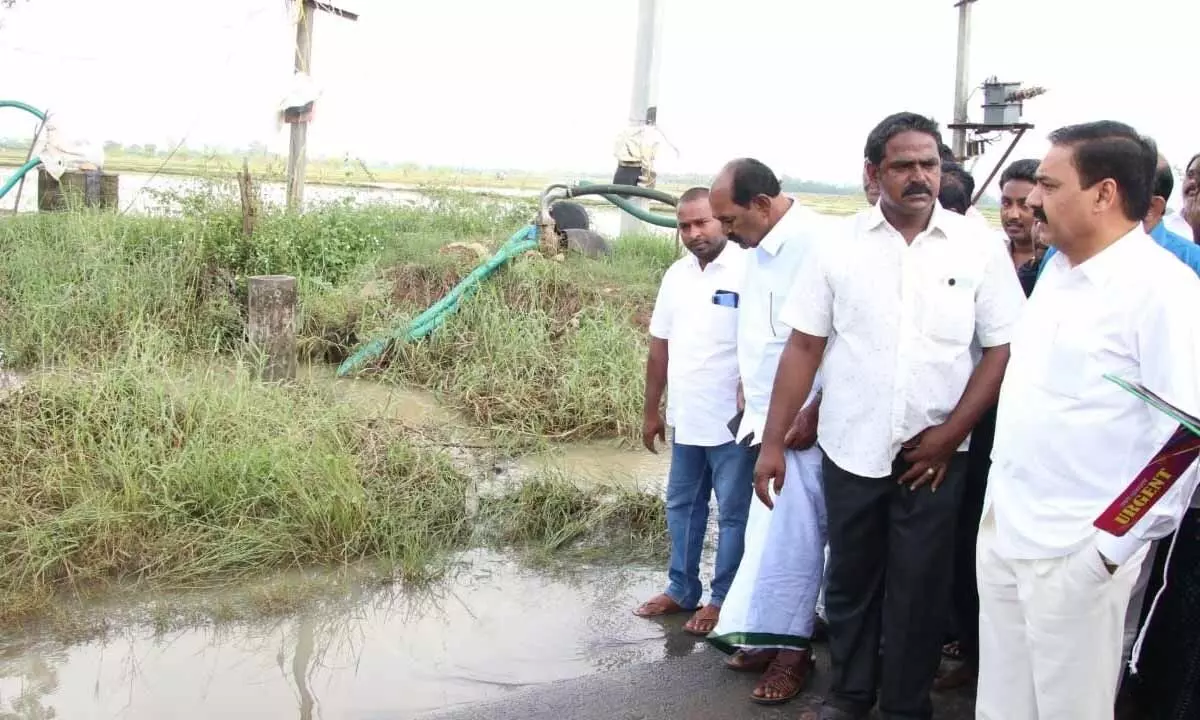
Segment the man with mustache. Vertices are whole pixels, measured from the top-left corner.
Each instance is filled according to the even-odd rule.
[[[1007,360],[1009,333],[1021,310],[1023,296],[1005,252],[990,231],[937,205],[941,179],[940,130],[932,120],[909,112],[886,117],[867,137],[868,174],[881,187],[880,204],[853,217],[805,259],[779,320],[792,329],[779,363],[754,482],[791,485],[792,469],[784,460],[787,427],[812,387],[819,366],[825,379],[819,426],[830,551],[826,604],[833,672],[830,696],[820,712],[820,720],[853,720],[866,717],[878,698],[882,718],[929,719],[932,715],[931,692],[949,614],[954,540],[969,432],[996,397]]]
[[[693,614],[683,629],[702,637],[715,629],[723,602],[741,561],[752,490],[749,481],[755,457],[736,442],[726,424],[736,411],[739,380],[736,339],[738,311],[747,253],[727,241],[719,221],[712,216],[708,188],[692,188],[680,197],[677,209],[678,228],[689,254],[674,263],[663,276],[650,324],[650,350],[647,362],[643,434],[643,442],[648,451],[656,453],[655,440],[664,440],[667,423],[673,428],[670,470],[666,495],[667,524],[671,543],[667,590],[643,604],[634,613],[641,617],[655,617],[697,609],[703,592],[699,569],[712,494],[716,494],[719,516],[717,549],[709,603]],[[660,412],[664,390],[669,390],[666,420]]]
[[[1164,221],[1166,203],[1173,190],[1173,178],[1170,166],[1166,158],[1159,154],[1156,166],[1151,201],[1142,223],[1144,229],[1156,243],[1174,255],[1200,275],[1200,247],[1168,229]],[[1049,261],[1058,251],[1056,247],[1051,247],[1040,262],[1039,274]],[[1045,222],[1045,218],[1038,215],[1037,219]],[[1185,183],[1185,199],[1187,196],[1187,187]],[[1195,195],[1195,184],[1191,193]]]
[[[1200,243],[1200,153],[1192,157],[1185,169],[1184,180],[1182,190],[1184,198],[1184,206],[1182,211],[1173,217],[1184,221],[1173,220],[1172,227],[1179,234],[1186,237],[1185,229],[1190,229],[1192,238],[1195,242]]]
[[[822,492],[820,451],[815,448],[819,387],[803,406],[795,408],[785,431],[786,460],[791,480],[786,487],[776,486],[774,499],[764,484],[755,486],[757,501],[751,504],[744,558],[710,642],[733,655],[725,663],[731,670],[764,672],[750,700],[767,705],[786,703],[801,693],[813,664],[811,642],[815,624],[814,615],[824,571],[825,509]],[[751,249],[739,312],[738,357],[744,393],[744,412],[736,431],[737,440],[757,455],[779,359],[788,334],[778,314],[795,287],[796,270],[818,239],[826,235],[829,221],[782,193],[778,178],[764,163],[749,158],[732,161],[722,169],[711,187],[712,210],[731,240]]]
[[[1109,373],[1140,384],[1186,412],[1200,414],[1200,329],[1191,313],[1200,303],[1200,279],[1156,246],[1143,227],[1154,193],[1157,153],[1153,143],[1125,124],[1107,121],[1065,127],[1050,134],[1051,148],[1041,163],[1027,203],[1044,223],[1044,238],[1059,250],[1046,265],[1012,338],[1011,358],[1001,391],[987,500],[979,532],[977,555],[980,600],[980,670],[976,711],[981,720],[1090,720],[1112,716],[1120,669],[1125,618],[1133,586],[1151,542],[1173,531],[1196,485],[1195,464],[1183,453],[1179,468],[1152,462],[1179,424],[1104,377]],[[1122,536],[1096,528],[1117,526],[1106,509],[1125,494],[1130,481],[1146,473],[1178,480],[1147,503],[1138,504],[1134,520],[1122,514],[1129,531]]]
[[[934,689],[947,690],[974,683],[978,670],[978,625],[979,603],[975,567],[976,536],[985,498],[996,422],[996,406],[992,405],[972,431],[956,544],[953,596],[955,639],[943,648],[943,656],[960,663],[938,676]],[[1017,160],[1004,169],[1000,179],[1002,224],[1010,257],[1025,296],[1032,294],[1041,252],[1034,240],[1035,219],[1026,199],[1036,183],[1037,160]]]

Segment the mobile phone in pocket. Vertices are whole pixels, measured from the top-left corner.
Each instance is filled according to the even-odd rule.
[[[733,291],[721,290],[717,290],[714,294],[712,300],[713,304],[724,307],[737,308],[739,301],[739,294]]]

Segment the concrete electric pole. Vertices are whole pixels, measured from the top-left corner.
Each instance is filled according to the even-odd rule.
[[[968,123],[969,69],[970,24],[971,6],[976,0],[957,0],[956,5],[959,11],[956,65],[955,92],[953,119],[955,125],[963,125]],[[967,129],[959,127],[953,130],[952,141],[952,151],[959,160],[966,158],[966,148]]]
[[[633,84],[629,120],[630,125],[645,125],[648,109],[657,106],[658,75],[661,57],[661,37],[664,0],[639,0],[639,19]],[[626,213],[622,213],[620,235],[638,234],[643,231],[643,223]],[[634,200],[645,208],[646,200]]]

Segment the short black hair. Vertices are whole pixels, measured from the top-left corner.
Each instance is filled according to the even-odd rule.
[[[1169,164],[1164,163],[1157,166],[1155,174],[1152,192],[1152,196],[1156,196],[1161,197],[1165,200],[1169,199],[1174,189],[1174,180],[1172,170]]]
[[[687,189],[678,199],[678,204],[681,205],[686,202],[703,199],[707,199],[710,194],[710,190],[706,187],[698,186]]]
[[[748,207],[753,198],[759,195],[765,195],[772,198],[778,197],[782,191],[781,184],[778,178],[770,168],[759,160],[751,158],[740,158],[730,162],[726,167],[731,174],[732,190],[732,199],[734,203],[742,207]]]
[[[1037,182],[1037,170],[1040,164],[1039,160],[1031,159],[1021,159],[1014,162],[1007,166],[1000,176],[999,185],[1001,189],[1011,180],[1019,180],[1028,182],[1034,184]]]
[[[944,143],[939,143],[939,154],[943,164],[957,162],[958,160],[953,151],[949,146]]]
[[[1072,147],[1073,153],[1072,163],[1079,175],[1081,187],[1089,188],[1109,177],[1117,184],[1122,196],[1122,209],[1127,220],[1143,220],[1149,210],[1158,162],[1158,151],[1153,141],[1140,135],[1129,125],[1114,121],[1096,121],[1063,127],[1051,132],[1048,138],[1053,145]]]
[[[919,132],[927,134],[933,137],[939,148],[939,155],[944,144],[939,128],[936,122],[924,116],[909,112],[902,112],[888,116],[873,129],[868,136],[864,150],[864,156],[868,162],[877,166],[881,164],[884,158],[886,150],[886,144],[895,136],[904,132]]]
[[[972,175],[961,165],[957,163],[946,163],[942,169],[942,182],[938,197],[939,203],[946,209],[964,215],[971,206],[975,187],[975,181]]]

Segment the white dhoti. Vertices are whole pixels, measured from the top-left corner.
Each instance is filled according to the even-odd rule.
[[[718,625],[708,637],[709,643],[726,652],[747,648],[807,648],[813,631],[814,613],[823,583],[826,536],[826,516],[822,485],[822,452],[815,447],[802,451],[787,451],[783,491],[775,498],[773,511],[754,498],[747,523],[744,555],[730,590],[723,605]]]

